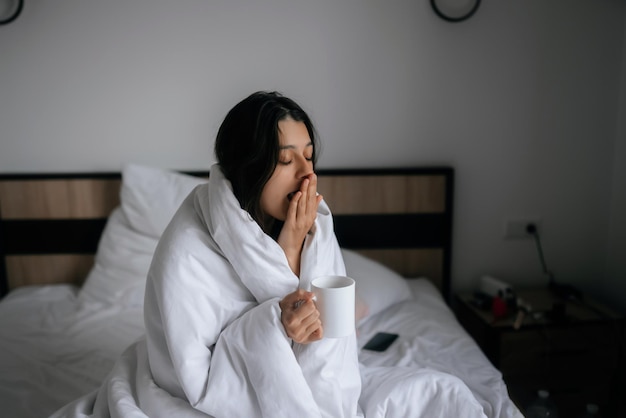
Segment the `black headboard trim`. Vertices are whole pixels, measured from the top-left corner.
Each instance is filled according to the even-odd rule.
[[[341,246],[354,249],[381,248],[420,248],[443,247],[449,245],[449,231],[445,219],[445,214],[395,214],[391,215],[334,215],[335,232]],[[107,220],[103,219],[65,219],[43,220],[4,220],[0,222],[2,230],[2,255],[48,254],[52,253],[61,254],[69,253],[82,254],[92,254],[96,252],[99,239]]]
[[[5,255],[52,254],[94,254],[107,219],[71,219],[37,220],[5,220],[1,222],[3,231],[2,232],[5,241],[3,251]]]
[[[449,244],[449,232],[446,225],[444,214],[394,214],[390,215],[334,215],[335,231],[339,244],[343,247],[360,249],[375,248],[428,248],[445,246]]]

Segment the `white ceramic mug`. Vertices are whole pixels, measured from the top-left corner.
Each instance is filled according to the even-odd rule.
[[[317,308],[320,312],[321,320],[324,332],[324,337],[333,338],[338,338],[348,336],[355,332],[355,282],[352,278],[345,276],[323,276],[312,279],[311,286],[311,290],[315,295]]]

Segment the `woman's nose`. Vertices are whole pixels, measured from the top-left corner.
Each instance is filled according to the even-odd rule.
[[[313,172],[313,166],[312,162],[308,160],[304,157],[300,157],[299,159],[298,157],[298,169],[297,176],[300,178],[304,178],[309,176],[314,173]]]

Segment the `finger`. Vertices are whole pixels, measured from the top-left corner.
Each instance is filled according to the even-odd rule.
[[[303,304],[310,303],[315,309],[315,306],[311,300],[316,296],[312,293],[302,289],[298,289],[285,297],[284,299],[292,306],[294,310],[301,308]]]
[[[319,313],[316,306],[314,301],[315,297],[311,297],[310,294],[304,296],[297,301],[295,305],[295,310],[297,310],[299,316],[301,316],[303,322],[307,321],[307,323],[319,317]],[[306,320],[309,316],[313,316],[312,319]]]
[[[298,289],[293,292],[287,295],[281,300],[279,304],[282,310],[288,309],[293,310],[296,303],[300,300],[306,300],[312,297],[308,295],[313,293],[309,292],[302,289]]]
[[[321,336],[323,332],[321,326],[321,324],[316,324],[312,326],[307,328],[303,331],[303,335],[306,336],[307,341],[312,341],[319,338],[318,336]]]
[[[305,343],[311,343],[315,341],[321,340],[324,336],[324,329],[321,325],[313,330],[309,329],[308,328],[306,336],[307,335]]]
[[[302,182],[300,190],[301,193],[304,198],[300,199],[301,201],[299,205],[298,206],[298,216],[302,216],[306,214],[306,210],[308,205],[309,191],[308,193],[310,182],[309,178],[305,178]]]
[[[323,334],[323,329],[321,323],[319,319],[306,324],[302,323],[297,327],[293,330],[293,335],[291,338],[298,342],[303,343],[314,341],[320,339]]]
[[[323,328],[320,322],[320,326],[314,330],[310,333],[309,334],[307,341],[311,342],[323,339]]]
[[[314,341],[319,338],[322,334],[322,325],[319,320],[315,320],[307,323],[301,323],[292,327],[290,332],[287,333],[288,336],[295,341],[300,343]]]
[[[323,198],[317,191],[318,178],[316,174],[312,174],[310,177],[310,182],[309,187],[307,192],[309,201],[308,202],[307,208],[309,216],[314,220],[317,214],[319,204]]]
[[[287,219],[291,218],[292,221],[295,220],[298,208],[298,203],[301,198],[302,194],[302,192],[301,191],[297,191],[292,197],[289,204],[287,215]]]
[[[294,310],[298,311],[300,316],[304,317],[313,314],[317,310],[315,305],[314,304],[311,300],[303,299],[298,299],[294,304]]]
[[[318,195],[317,190],[317,184],[318,182],[317,175],[313,173],[309,178],[310,179],[310,183],[308,189],[308,196],[310,201],[313,202],[316,200],[316,196]]]

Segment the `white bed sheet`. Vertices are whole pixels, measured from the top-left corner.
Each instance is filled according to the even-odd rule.
[[[143,335],[143,313],[141,307],[123,307],[83,301],[77,298],[77,290],[74,286],[56,285],[20,289],[11,293],[0,302],[0,404],[3,417],[46,417],[64,404],[97,388],[125,348]],[[416,279],[409,282],[416,298],[396,304],[362,322],[358,331],[359,348],[378,331],[396,332],[401,336],[383,353],[360,350],[360,361],[367,366],[395,366],[431,369],[452,374],[463,380],[481,404],[489,417],[522,417],[510,400],[500,374],[489,362],[474,342],[458,323],[434,286],[426,279]]]
[[[98,303],[84,304],[77,299],[77,288],[67,285],[53,285],[49,286],[19,288],[8,295],[0,302],[0,416],[15,418],[38,418],[47,417],[64,404],[96,388],[111,369],[115,361],[126,347],[143,334],[143,312],[141,308],[121,308],[116,305],[106,305]]]

